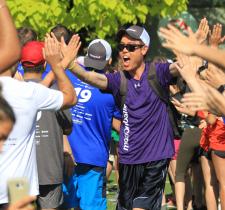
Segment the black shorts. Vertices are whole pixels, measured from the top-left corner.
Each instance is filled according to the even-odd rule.
[[[212,160],[211,155],[211,150],[206,151],[201,147],[199,147],[199,157],[203,156],[207,158],[208,160]]]
[[[215,149],[212,150],[214,154],[221,158],[225,158],[225,151],[213,150]]]
[[[162,196],[164,190],[167,172],[169,161],[169,159],[164,159],[162,160],[149,162],[147,163],[133,165],[123,164],[119,164],[119,195],[118,199],[117,210],[131,210],[134,208],[142,208],[148,210],[160,210],[161,206]]]

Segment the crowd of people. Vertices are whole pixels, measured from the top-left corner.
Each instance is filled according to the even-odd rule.
[[[116,65],[112,65],[112,48],[106,40],[96,38],[89,43],[86,55],[78,55],[81,44],[80,37],[61,24],[54,26],[41,42],[33,29],[22,27],[16,30],[5,0],[0,0],[0,86],[0,210],[31,210],[35,207],[29,204],[35,200],[37,209],[106,210],[107,204],[106,185],[114,164],[118,186],[117,210],[154,210],[167,209],[167,198],[164,192],[167,176],[169,178],[173,193],[170,201],[178,210],[225,209],[225,66],[225,51],[218,48],[225,40],[222,34],[222,24],[216,23],[211,29],[206,18],[202,19],[196,32],[188,28],[188,34],[184,34],[172,23],[165,28],[160,28],[160,36],[164,39],[163,46],[174,52],[174,59],[169,59],[160,55],[151,61],[146,60],[152,41],[147,31],[143,26],[136,25],[120,28],[117,34],[118,46],[118,56]],[[16,201],[12,201],[7,188],[8,181],[16,178],[26,178],[30,187],[28,196]],[[115,160],[111,159],[114,154]]]

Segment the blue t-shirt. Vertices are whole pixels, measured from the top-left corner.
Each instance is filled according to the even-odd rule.
[[[51,66],[48,64],[46,64],[46,66],[45,70],[42,75],[42,79],[44,79],[47,74],[51,71]],[[22,62],[18,63],[17,70],[23,77],[24,74],[24,70],[22,64],[20,63]]]
[[[111,133],[112,117],[121,118],[120,112],[116,106],[112,94],[102,92],[98,89],[80,80],[76,77],[69,71],[67,71],[67,75],[72,83],[76,91],[78,99],[78,103],[73,107],[71,109],[73,124],[73,128],[72,132],[68,137],[72,150],[74,156],[77,163],[83,163],[97,166],[106,167],[109,154],[109,142],[111,138]]]
[[[125,164],[137,164],[169,158],[171,158],[174,153],[173,136],[173,131],[169,119],[166,104],[160,100],[160,99],[150,87],[147,76],[148,76],[148,68],[146,67],[139,81],[130,76],[128,79],[128,84],[126,98],[123,110],[122,123],[120,132],[119,153],[119,162]],[[158,79],[163,88],[168,92],[169,85],[172,80],[172,76],[169,70],[169,64],[156,64],[156,70]],[[120,73],[118,73],[105,75],[108,79],[108,90],[112,92],[115,97],[120,101],[119,87],[120,89]]]

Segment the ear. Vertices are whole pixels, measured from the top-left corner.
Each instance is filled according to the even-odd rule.
[[[144,57],[146,55],[149,49],[149,46],[148,48],[145,44],[145,46],[143,46],[141,51]]]

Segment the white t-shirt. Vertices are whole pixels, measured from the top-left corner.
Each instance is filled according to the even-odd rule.
[[[8,202],[7,189],[7,179],[15,177],[26,177],[30,183],[30,195],[36,195],[39,193],[38,184],[38,179],[36,161],[36,149],[34,140],[36,116],[39,110],[56,110],[60,109],[63,103],[63,94],[59,91],[47,88],[40,84],[29,82],[18,81],[9,77],[0,77],[0,81],[3,89],[2,93],[5,98],[12,107],[16,117],[16,122],[13,129],[3,147],[3,150],[0,154],[0,204]]]

